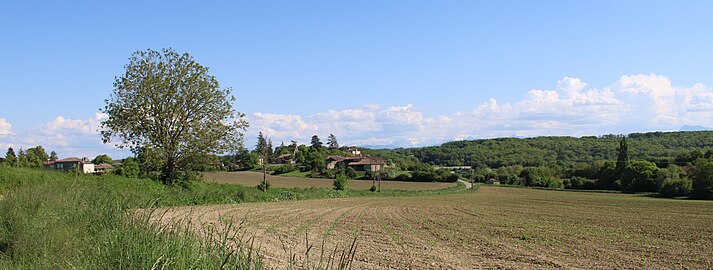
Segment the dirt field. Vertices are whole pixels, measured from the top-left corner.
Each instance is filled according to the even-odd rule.
[[[470,269],[493,268],[534,269],[553,268],[576,269],[711,269],[713,263],[713,202],[658,199],[628,195],[551,191],[483,186],[478,192],[436,196],[397,198],[355,198],[190,207],[172,209],[163,218],[164,222],[188,217],[196,224],[220,225],[219,219],[244,221],[243,228],[261,244],[260,250],[270,266],[284,269],[291,254],[305,262],[306,234],[312,246],[307,268],[314,268],[320,254],[321,240],[326,239],[325,250],[344,249],[355,236],[359,240],[352,269]]]
[[[203,177],[206,181],[218,183],[222,183],[239,184],[249,186],[256,186],[262,181],[263,173],[246,171],[247,172],[226,172],[204,173]],[[268,175],[268,180],[273,187],[290,188],[296,187],[301,188],[317,187],[318,188],[333,188],[333,180],[329,179],[306,178],[296,177],[285,177]],[[382,190],[430,190],[441,189],[455,186],[455,183],[421,182],[382,181],[381,186]],[[368,190],[372,185],[372,181],[368,180],[349,180],[348,188],[358,190]]]

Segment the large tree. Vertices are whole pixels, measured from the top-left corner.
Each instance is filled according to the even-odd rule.
[[[310,147],[315,150],[320,151],[323,145],[323,144],[317,135],[313,135],[311,138],[311,140]]]
[[[102,154],[95,157],[92,161],[93,164],[111,164],[113,163],[113,159],[107,155],[106,154]]]
[[[234,150],[242,141],[243,132],[247,126],[247,122],[242,119],[244,115],[235,111],[232,105],[235,99],[232,95],[230,88],[221,89],[218,80],[208,72],[208,68],[199,64],[188,53],[180,54],[170,48],[160,51],[148,50],[135,52],[124,69],[124,73],[115,79],[114,88],[102,111],[108,115],[108,119],[102,122],[103,143],[108,143],[118,137],[117,147],[131,149],[134,153],[148,155],[145,159],[146,166],[160,170],[160,178],[164,183],[173,184],[179,179],[181,172],[188,171],[200,164],[194,164],[208,155],[222,153]]]
[[[328,148],[331,149],[338,149],[339,147],[339,145],[336,137],[334,134],[330,134],[328,138]]]
[[[619,147],[617,149],[617,160],[615,172],[618,179],[621,179],[623,175],[624,174],[629,162],[628,149],[627,141],[626,140],[626,136],[623,136],[619,143]]]
[[[27,166],[36,167],[40,167],[42,166],[44,162],[49,160],[49,155],[46,153],[45,149],[41,146],[37,146],[32,148],[28,148],[25,152],[28,164]]]

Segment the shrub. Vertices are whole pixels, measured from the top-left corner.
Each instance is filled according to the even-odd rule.
[[[289,165],[284,165],[276,167],[273,172],[274,175],[279,175],[284,174],[295,171],[296,169],[294,165],[288,164]]]
[[[342,191],[347,189],[347,187],[348,181],[346,176],[342,175],[337,175],[333,182],[334,189],[338,191]]]
[[[667,179],[663,181],[659,190],[659,196],[664,197],[673,197],[686,196],[690,194],[692,190],[692,182],[688,179],[685,178],[681,179]]]
[[[271,186],[270,182],[268,181],[266,181],[262,182],[261,180],[260,184],[257,185],[257,188],[262,191],[267,191]]]
[[[596,189],[598,188],[596,180],[594,180],[582,177],[576,176],[574,176],[569,179],[565,180],[564,183],[565,188],[572,189]]]

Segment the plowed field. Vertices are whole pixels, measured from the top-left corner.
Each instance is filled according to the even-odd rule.
[[[188,207],[171,209],[163,218],[163,223],[186,217],[196,224],[221,224],[219,220],[232,219],[237,223],[243,222],[243,229],[255,238],[270,267],[284,268],[291,254],[304,263],[307,241],[311,245],[308,262],[313,268],[324,239],[326,251],[346,249],[355,236],[358,244],[352,269],[469,269],[492,268],[536,269],[549,268],[580,269],[602,268],[613,269],[708,269],[713,268],[713,202],[658,199],[631,195],[567,192],[483,186],[477,192],[448,195],[416,197],[327,199],[288,202]]]
[[[249,186],[257,186],[263,179],[263,174],[259,172],[254,172],[246,171],[244,172],[223,172],[205,173],[203,177],[206,181],[217,183],[239,184]],[[308,188],[312,187],[319,188],[333,188],[333,179],[290,177],[276,176],[268,175],[268,180],[273,187],[288,188]],[[433,190],[446,188],[456,186],[456,183],[428,182],[385,181],[381,181],[381,186],[382,190]],[[348,187],[355,190],[367,190],[371,187],[373,182],[370,180],[349,180]]]

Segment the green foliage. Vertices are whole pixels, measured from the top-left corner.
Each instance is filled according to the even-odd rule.
[[[58,158],[57,153],[55,151],[51,151],[49,158],[50,161],[56,161]]]
[[[578,176],[574,176],[569,179],[564,180],[564,187],[570,189],[580,189],[591,190],[596,189],[598,188],[596,180],[589,179],[582,177]]]
[[[298,169],[293,165],[291,164],[286,164],[284,165],[278,166],[274,169],[272,174],[277,175],[279,175],[289,173],[294,171]]]
[[[49,160],[49,156],[45,150],[42,146],[37,146],[33,148],[29,148],[24,152],[26,160],[24,160],[24,166],[28,167],[41,168],[43,167],[43,162]]]
[[[13,148],[11,147],[9,147],[6,153],[4,162],[11,165],[16,165],[15,163],[17,162],[17,158]]]
[[[336,136],[332,134],[330,134],[328,138],[328,143],[327,141],[328,149],[333,150],[338,149],[339,147],[339,146]]]
[[[139,176],[140,170],[139,164],[136,158],[130,157],[123,159],[121,166],[114,172],[118,175],[125,176],[123,177],[135,178]]]
[[[692,184],[690,180],[685,178],[681,179],[669,179],[664,180],[661,185],[659,189],[659,196],[664,197],[674,197],[687,196],[691,194],[692,188]]]
[[[523,179],[523,185],[527,186],[536,187],[561,188],[565,187],[564,186],[563,181],[555,177],[553,170],[549,168],[545,167],[526,167],[521,173],[520,175]]]
[[[322,151],[323,143],[322,143],[317,135],[313,135],[311,138],[310,147],[312,150],[317,150],[315,151],[320,152]]]
[[[262,181],[257,185],[257,189],[261,191],[266,192],[270,189],[271,185],[272,184],[268,181]]]
[[[631,161],[626,167],[621,179],[621,185],[622,191],[631,192],[656,192],[659,186],[656,180],[656,177],[659,169],[655,164],[647,161]]]
[[[305,160],[306,165],[309,169],[310,170],[314,172],[320,172],[324,170],[326,168],[326,164],[324,158],[321,153],[315,150],[309,152]]]
[[[613,161],[617,159],[617,149],[621,141],[622,136],[616,135],[608,135],[599,137],[551,137],[519,138],[501,138],[451,142],[431,147],[385,150],[372,150],[384,153],[388,156],[387,160],[398,160],[397,164],[406,164],[420,160],[425,163],[447,166],[466,166],[482,164],[494,169],[499,167],[512,165],[533,166],[562,166],[567,167],[579,163],[588,163],[605,160]],[[633,133],[628,135],[626,140],[627,148],[627,157],[631,160],[646,160],[657,158],[675,157],[681,153],[699,150],[705,152],[713,148],[713,131],[695,131],[691,132],[665,132]]]
[[[692,193],[693,197],[703,199],[713,199],[713,159],[709,158],[703,158],[696,161],[690,173],[689,172],[692,182]]]
[[[92,160],[92,163],[95,164],[111,164],[113,163],[113,159],[107,155],[105,154],[101,154],[103,155],[99,155]]]
[[[626,169],[627,168],[629,163],[628,148],[626,137],[622,137],[620,141],[619,146],[617,149],[617,159],[615,171],[616,171],[617,178],[621,178],[624,174]]]
[[[339,191],[343,191],[347,189],[348,181],[347,177],[344,175],[340,174],[336,176],[336,177],[333,181],[333,185],[335,190]]]
[[[180,177],[180,173],[192,170],[196,161],[202,160],[202,156],[235,150],[242,142],[242,132],[248,124],[242,119],[243,114],[235,112],[232,106],[235,99],[231,94],[231,88],[221,89],[216,78],[208,73],[208,68],[200,65],[188,53],[180,54],[171,49],[165,49],[161,52],[150,50],[135,52],[124,69],[124,74],[115,78],[113,91],[106,101],[106,105],[101,111],[109,116],[107,120],[102,121],[102,136],[105,143],[119,138],[118,147],[131,149],[136,155],[144,155],[140,159],[147,169],[155,169],[159,171],[161,180],[167,184],[175,184]]]

